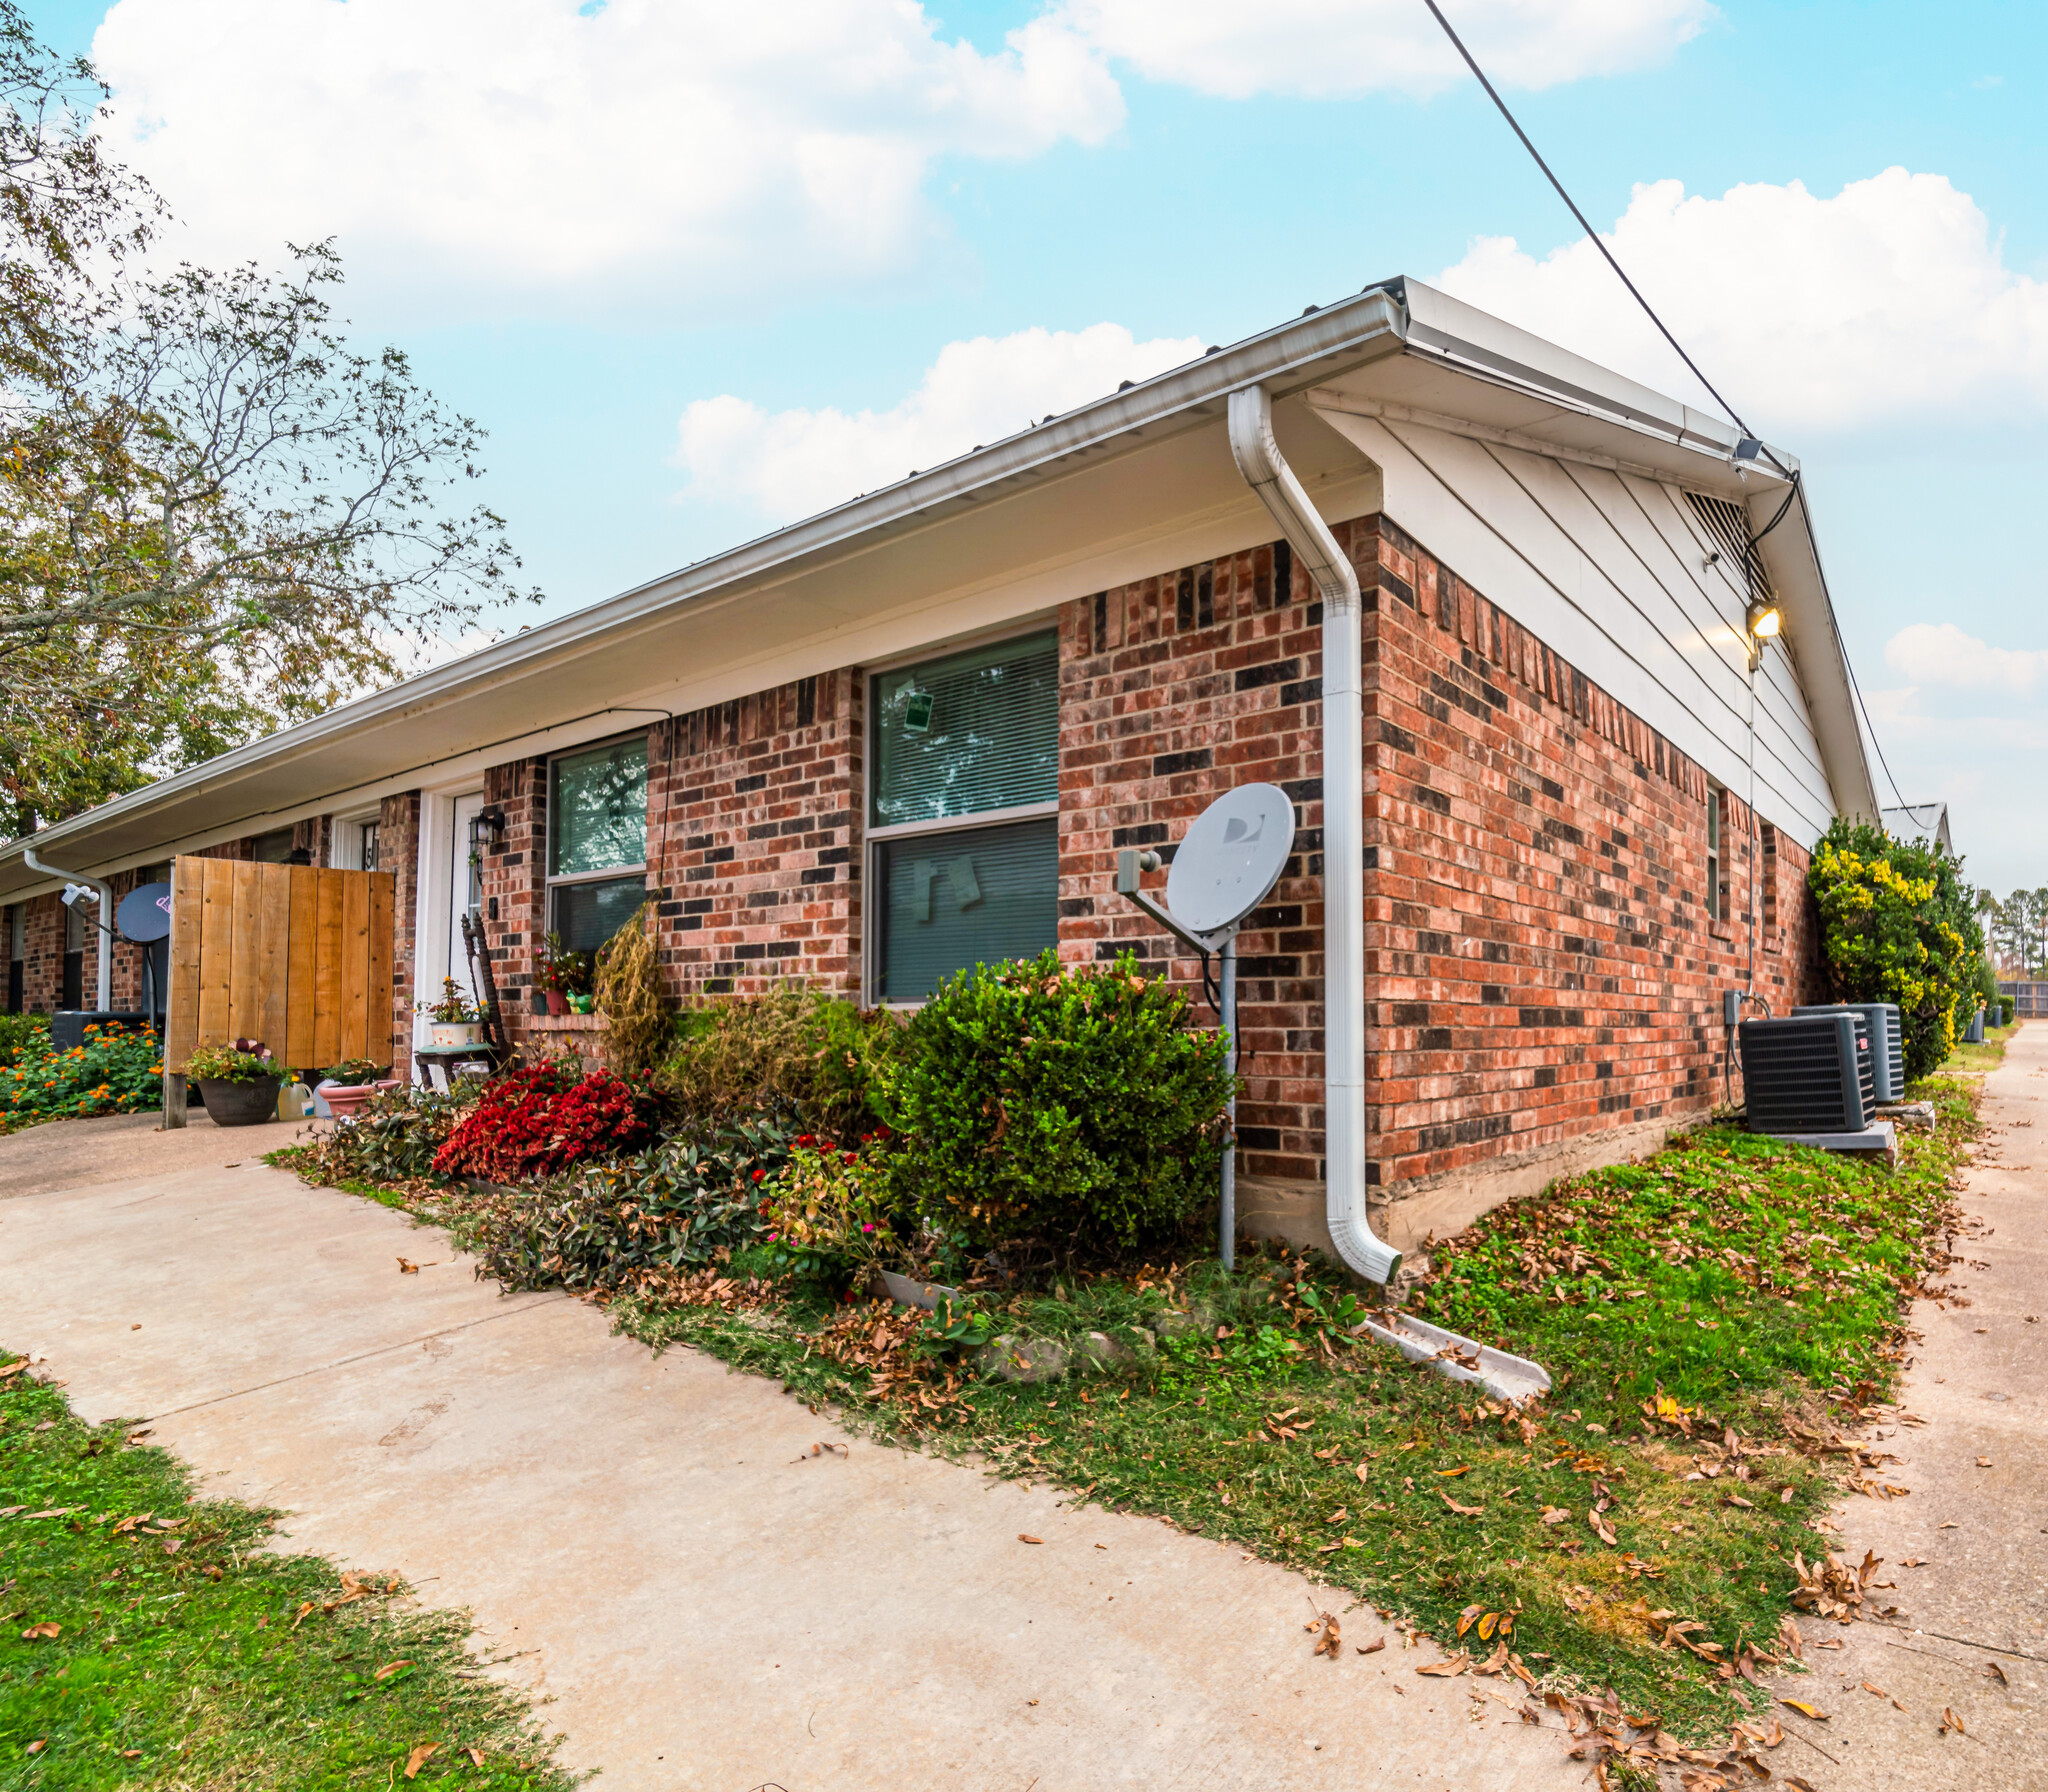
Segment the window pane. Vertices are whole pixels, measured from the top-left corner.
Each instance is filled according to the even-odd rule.
[[[644,863],[646,835],[646,744],[643,738],[554,761],[554,790],[551,814],[551,873],[565,875]]]
[[[886,842],[880,849],[880,880],[884,899],[879,997],[894,1002],[927,998],[945,977],[974,964],[1033,957],[1057,941],[1057,822],[1050,816],[1043,820]]]
[[[875,825],[947,818],[1058,797],[1058,643],[1054,631],[879,675],[874,680],[874,769],[872,818]]]
[[[552,930],[559,933],[566,949],[593,952],[611,939],[647,899],[645,876],[638,874],[624,878],[554,888]]]

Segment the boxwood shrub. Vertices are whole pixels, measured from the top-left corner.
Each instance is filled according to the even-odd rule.
[[[1197,1026],[1185,1000],[1162,980],[1145,978],[1128,954],[1112,964],[1064,968],[1050,949],[1035,960],[976,967],[952,977],[916,1014],[878,1080],[887,1120],[899,1137],[887,1171],[900,1200],[927,1226],[971,1249],[1029,1237],[1051,1244],[1062,1256],[1112,1255],[1179,1234],[1218,1194],[1223,1111],[1229,1092],[1223,1035]]]

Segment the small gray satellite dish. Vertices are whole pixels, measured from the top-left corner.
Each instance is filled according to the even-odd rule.
[[[1266,898],[1293,850],[1296,819],[1291,799],[1278,787],[1267,782],[1237,786],[1214,801],[1188,828],[1169,869],[1166,898],[1174,919],[1193,933],[1212,934],[1241,920]]]
[[[121,899],[116,912],[116,924],[122,936],[131,942],[150,943],[167,937],[170,930],[171,886],[167,883],[155,883],[137,887]]]

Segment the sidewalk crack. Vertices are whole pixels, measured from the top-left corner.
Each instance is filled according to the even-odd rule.
[[[138,1422],[149,1423],[214,1406],[262,1391],[422,1344],[434,1338],[447,1336],[529,1313],[541,1307],[571,1298],[565,1290],[513,1309],[441,1329],[206,1399],[164,1410]]]

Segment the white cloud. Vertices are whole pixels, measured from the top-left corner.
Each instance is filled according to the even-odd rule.
[[[788,410],[772,413],[731,394],[694,402],[680,418],[676,463],[691,473],[691,494],[736,500],[777,522],[795,520],[1012,434],[1038,419],[1112,392],[1123,379],[1143,379],[1194,358],[1203,351],[1199,338],[1137,340],[1121,325],[1101,323],[1071,333],[1032,328],[999,339],[984,337],[947,344],[904,401],[885,411]]]
[[[115,91],[114,146],[159,185],[190,230],[183,248],[213,257],[275,254],[281,242],[339,235],[350,260],[414,291],[457,288],[469,311],[539,306],[566,290],[675,311],[746,290],[890,270],[909,260],[935,228],[920,191],[937,156],[1029,156],[1064,138],[1096,143],[1122,122],[1122,95],[1097,56],[1070,33],[1041,20],[1016,31],[995,54],[943,39],[918,0],[614,0],[595,9],[553,0],[120,0],[97,32],[93,54]]]
[[[1950,623],[1917,623],[1900,630],[1886,645],[1885,661],[1893,670],[1924,683],[1958,689],[1985,690],[2022,698],[2031,695],[2037,685],[2048,682],[2048,650],[2017,650],[1992,646]]]
[[[1233,99],[1264,92],[1327,97],[1393,90],[1426,97],[1469,77],[1454,48],[1418,0],[1188,0],[1066,0],[1053,15],[1098,48],[1150,78]],[[1660,63],[1719,14],[1707,0],[1447,0],[1446,14],[1496,84],[1536,89],[1591,75],[1614,74]]]
[[[2036,421],[2048,391],[2048,284],[2008,269],[1983,211],[1944,177],[1895,167],[1822,198],[1798,183],[1737,185],[1718,199],[1687,195],[1677,180],[1640,186],[1606,242],[1690,353],[1757,429],[1838,431],[1907,420]],[[1697,389],[1588,241],[1580,240],[1537,261],[1509,238],[1483,238],[1437,282],[1460,297],[1666,391],[1688,396]]]

